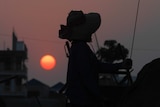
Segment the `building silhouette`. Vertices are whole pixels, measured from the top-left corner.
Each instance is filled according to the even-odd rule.
[[[28,97],[33,97],[37,96],[43,98],[47,98],[49,96],[50,88],[50,87],[40,81],[36,79],[31,79],[31,80],[27,82]]]
[[[27,80],[27,68],[25,64],[25,63],[27,59],[27,48],[24,42],[22,41],[18,41],[17,37],[16,36],[14,31],[13,30],[12,39],[12,50],[9,49],[5,50],[0,50],[0,96],[25,96],[27,95],[27,91],[24,85],[21,84],[24,84]]]
[[[34,79],[30,79],[32,80],[28,81],[27,73],[28,71],[26,64],[26,62],[28,58],[28,54],[27,48],[24,42],[22,41],[18,41],[18,39],[16,36],[14,31],[13,30],[12,37],[12,49],[0,50],[0,107],[1,107],[3,103],[5,106],[6,107],[12,107],[13,105],[17,107],[37,107],[35,106],[44,107],[54,107],[52,106],[59,107],[65,107],[66,103],[66,98],[62,95],[51,89],[51,87],[50,87],[38,80]]]

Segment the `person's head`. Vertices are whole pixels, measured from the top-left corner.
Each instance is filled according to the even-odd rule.
[[[59,37],[63,39],[67,39],[71,41],[81,41],[90,42],[91,40],[91,38],[92,34],[96,32],[96,31],[99,27],[101,23],[101,18],[99,14],[97,13],[91,13],[85,14],[81,11],[71,11],[68,16],[67,19],[67,24],[66,26],[62,25],[61,26],[61,30],[59,32]]]

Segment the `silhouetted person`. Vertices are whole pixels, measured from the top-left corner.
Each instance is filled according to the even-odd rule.
[[[69,51],[70,52],[68,65],[67,80],[67,85],[66,94],[70,102],[71,106],[72,107],[100,107],[101,103],[103,99],[101,96],[99,89],[98,82],[98,72],[103,70],[104,71],[115,71],[123,65],[121,64],[114,64],[100,63],[97,59],[97,58],[90,48],[87,43],[91,41],[91,37],[94,32],[98,29],[101,23],[101,19],[99,14],[97,13],[91,13],[85,14],[81,11],[71,11],[68,16],[67,19],[67,26],[61,25],[61,29],[59,32],[59,37],[63,39],[67,39],[72,42],[71,43],[71,47]]]

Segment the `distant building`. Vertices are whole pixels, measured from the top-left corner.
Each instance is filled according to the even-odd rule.
[[[22,41],[18,41],[16,36],[15,35],[14,31],[12,37],[12,50],[0,50],[0,95],[3,96],[25,96],[27,95],[27,91],[24,85],[21,84],[24,84],[27,80],[27,68],[25,64],[25,62],[27,59],[27,48],[24,42]]]
[[[65,85],[61,82],[58,82],[58,83],[51,87],[51,91],[53,91],[59,93],[60,91],[64,86]]]
[[[37,97],[35,96],[44,97],[48,97],[49,95],[50,87],[43,83],[38,80],[34,79],[30,79],[32,80],[28,81],[26,85],[27,85],[28,92],[28,96],[31,97]]]

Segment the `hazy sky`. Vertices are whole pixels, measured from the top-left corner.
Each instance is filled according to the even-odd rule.
[[[58,31],[60,27],[60,24],[66,24],[66,18],[68,14],[71,10],[82,10],[86,13],[91,12],[96,12],[100,13],[102,19],[102,23],[98,31],[96,32],[100,46],[104,46],[103,45],[104,40],[111,39],[115,39],[123,45],[130,50],[132,41],[134,25],[138,0],[86,0],[77,1],[75,0],[0,0],[0,49],[3,50],[7,48],[11,48],[11,43],[13,27],[17,35],[18,39],[25,42],[28,48],[28,58],[27,62],[28,70],[28,80],[35,78],[51,86],[56,83],[60,81],[65,82],[67,69],[67,64],[68,60],[65,55],[64,49],[64,45],[65,41],[58,38]],[[160,0],[141,0],[138,20],[133,53],[132,52],[133,66],[134,70],[132,75],[136,75],[143,66],[145,64],[158,57],[159,57],[160,53],[159,41],[160,37],[160,16],[159,12],[160,8]],[[51,71],[47,72],[40,67],[39,62],[40,58],[46,54],[52,54],[57,59],[57,64],[55,68]],[[93,45],[95,50],[98,50],[95,41],[94,43],[95,38],[93,36]]]

